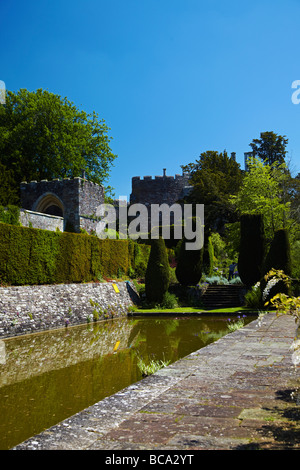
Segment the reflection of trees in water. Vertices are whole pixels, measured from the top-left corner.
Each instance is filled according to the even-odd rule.
[[[131,332],[129,340],[130,346],[136,351],[136,355],[141,358],[146,362],[153,359],[169,361],[173,362],[191,353],[220,338],[228,331],[224,322],[213,320],[204,322],[202,319],[190,317],[174,318],[160,318],[153,317],[149,318],[142,318],[133,320],[134,326]]]

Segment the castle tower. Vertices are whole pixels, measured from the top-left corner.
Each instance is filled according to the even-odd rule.
[[[64,218],[64,229],[68,228],[79,233],[81,228],[88,229],[88,219],[95,218],[97,207],[104,202],[104,188],[83,178],[77,177],[73,179],[66,178],[62,179],[48,180],[26,182],[22,182],[20,187],[21,197],[21,208],[39,213],[62,217]]]
[[[165,203],[171,205],[183,198],[189,191],[191,187],[189,183],[190,175],[185,173],[182,175],[177,174],[174,176],[166,176],[166,169],[163,169],[163,175],[152,178],[152,176],[144,176],[142,180],[140,177],[132,177],[132,192],[130,196],[130,203],[140,203],[146,205],[157,204],[161,204]]]

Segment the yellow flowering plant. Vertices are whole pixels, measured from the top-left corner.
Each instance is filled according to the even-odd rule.
[[[282,314],[288,314],[294,316],[297,327],[295,337],[291,346],[291,350],[293,351],[292,357],[292,361],[295,366],[300,363],[300,296],[297,297],[288,295],[283,293],[277,293],[269,301],[264,304],[268,305],[272,304],[276,309],[277,315]],[[272,270],[265,276],[265,280],[268,281],[272,279],[281,280],[285,283],[287,287],[290,287],[292,279],[288,276],[281,270]],[[268,283],[266,287],[267,289]]]

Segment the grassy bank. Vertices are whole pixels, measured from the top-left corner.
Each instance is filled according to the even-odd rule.
[[[171,315],[176,314],[209,314],[213,313],[218,314],[229,314],[245,313],[243,314],[250,313],[260,313],[257,311],[252,310],[254,309],[243,307],[238,307],[219,309],[211,310],[207,310],[199,308],[187,307],[179,307],[172,309],[163,309],[155,308],[151,309],[137,308],[133,309],[130,313],[130,315],[136,315],[159,314]]]

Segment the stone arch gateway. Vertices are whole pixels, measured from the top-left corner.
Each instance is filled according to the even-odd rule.
[[[32,209],[37,212],[43,213],[56,216],[64,217],[64,213],[65,211],[63,202],[55,194],[48,192],[39,197],[34,206],[36,206]]]
[[[68,178],[61,179],[47,180],[26,182],[22,182],[20,186],[21,200],[21,209],[31,211],[35,213],[46,214],[50,217],[63,217],[64,221],[64,228],[78,233],[83,229],[90,233],[96,226],[96,212],[99,205],[104,203],[104,188],[100,185],[94,183],[84,178],[77,177],[72,179]],[[39,226],[35,228],[44,228]]]

